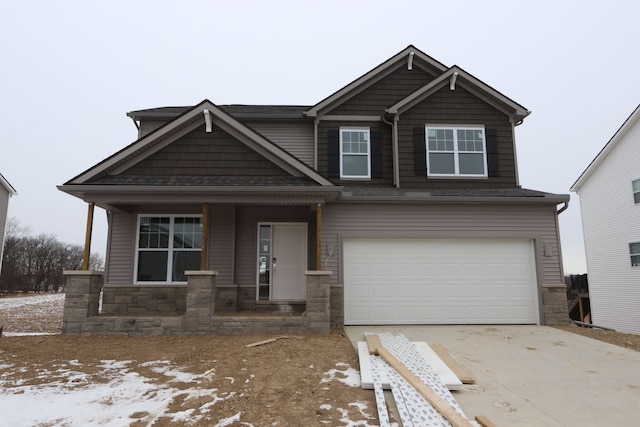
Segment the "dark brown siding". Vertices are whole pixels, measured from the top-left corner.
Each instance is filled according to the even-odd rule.
[[[412,71],[407,69],[406,61],[403,60],[400,66],[389,75],[364,90],[325,114],[340,115],[344,114],[355,115],[372,115],[379,116],[383,113],[385,109],[396,103],[428,83],[433,80],[435,75],[427,72],[424,69],[417,67],[415,63]]]
[[[371,123],[369,122],[335,122],[321,121],[318,127],[318,171],[326,176],[329,176],[328,163],[328,142],[327,135],[329,130],[344,127],[369,127],[371,132],[380,132],[382,140],[382,168],[383,172],[381,178],[373,178],[369,180],[341,180],[338,178],[330,178],[334,183],[343,185],[347,184],[361,186],[393,186],[393,159],[391,126],[380,121]]]
[[[513,154],[513,145],[512,128],[508,116],[473,95],[459,86],[453,92],[446,86],[434,94],[401,115],[399,123],[398,134],[400,177],[401,187],[418,188],[507,188],[516,186],[515,160]],[[498,143],[497,147],[499,176],[485,179],[440,179],[428,178],[424,175],[416,175],[415,166],[413,137],[414,127],[423,127],[427,124],[438,125],[484,125],[485,129],[496,129]]]
[[[287,173],[244,144],[217,127],[214,128],[212,133],[206,133],[203,126],[181,138],[127,170],[124,174],[133,175],[190,176],[287,176]]]

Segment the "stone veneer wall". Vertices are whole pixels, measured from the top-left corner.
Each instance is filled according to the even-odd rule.
[[[114,314],[144,314],[155,313],[159,315],[182,314],[186,311],[186,302],[187,286],[152,286],[148,285],[134,286],[115,286],[109,285],[103,287],[102,306],[101,314],[105,315]]]
[[[570,320],[568,310],[568,304],[566,286],[565,284],[542,284],[542,307],[544,319],[541,323],[550,326],[566,325],[570,324]]]
[[[330,287],[328,283],[330,272],[306,271],[307,283],[307,308],[305,316],[235,316],[228,314],[221,316],[216,315],[218,305],[215,297],[222,294],[216,288],[216,272],[208,271],[194,271],[186,272],[189,284],[186,288],[185,308],[184,315],[117,315],[98,315],[99,296],[103,285],[103,276],[101,272],[83,271],[65,271],[66,292],[62,334],[67,335],[198,335],[287,334],[324,333],[330,332]],[[222,305],[228,306],[228,293]],[[231,291],[228,286],[222,293]]]

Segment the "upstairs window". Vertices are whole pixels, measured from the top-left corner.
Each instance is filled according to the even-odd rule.
[[[198,216],[139,216],[136,251],[136,283],[187,283],[187,278],[184,273],[187,270],[199,270],[202,244],[202,218]]]
[[[370,141],[370,132],[368,128],[340,128],[340,178],[350,178],[371,179],[370,163],[370,154],[371,150]]]
[[[460,127],[426,126],[426,144],[427,170],[429,176],[444,176],[487,177],[487,154],[484,128],[478,127]]]
[[[633,181],[632,180],[632,185],[634,200],[635,204],[640,204],[640,179],[637,180]]]
[[[630,243],[629,246],[631,265],[635,267],[640,267],[640,242],[635,242],[637,243]]]

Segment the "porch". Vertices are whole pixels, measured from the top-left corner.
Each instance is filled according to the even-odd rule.
[[[306,299],[303,312],[276,312],[262,313],[255,310],[240,310],[238,304],[230,304],[234,292],[238,295],[238,290],[228,286],[216,288],[217,271],[187,271],[188,282],[187,286],[168,286],[164,290],[177,295],[184,292],[184,310],[160,303],[152,298],[145,298],[147,306],[118,313],[111,308],[107,314],[100,314],[100,293],[106,291],[102,272],[84,271],[65,271],[66,292],[62,335],[126,335],[131,336],[154,335],[208,335],[291,334],[320,334],[329,332],[331,325],[331,291],[328,279],[331,272],[319,271],[306,271]],[[120,304],[125,304],[127,297],[125,293],[119,292]],[[173,301],[180,301],[179,297]]]

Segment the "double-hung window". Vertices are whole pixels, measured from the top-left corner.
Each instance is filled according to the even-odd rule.
[[[202,216],[183,216],[161,215],[154,216],[140,215],[138,219],[138,226],[136,250],[136,270],[135,283],[186,283],[187,279],[184,273],[187,270],[199,270],[202,244]]]
[[[630,243],[629,246],[631,265],[635,267],[640,267],[640,242],[636,242],[634,243]]]
[[[341,178],[351,178],[368,179],[371,177],[370,160],[371,147],[370,146],[370,132],[368,128],[340,128],[340,174]]]
[[[632,185],[634,200],[635,204],[640,204],[640,179],[632,181]]]
[[[427,151],[426,149],[428,176],[454,176],[477,177],[487,177],[487,154],[484,127],[459,127],[437,126],[426,126]]]

